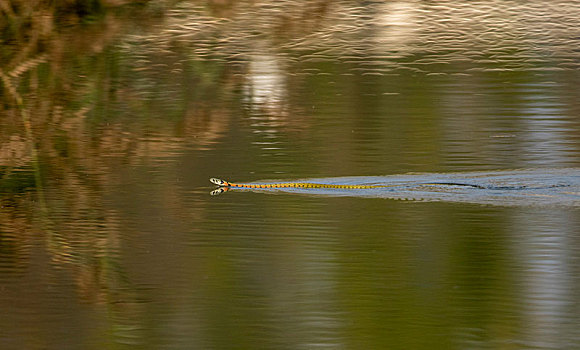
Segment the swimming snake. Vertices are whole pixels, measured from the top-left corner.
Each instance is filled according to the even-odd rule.
[[[352,185],[328,184],[297,182],[273,183],[269,184],[255,184],[235,183],[215,178],[210,178],[210,182],[219,186],[217,190],[213,191],[212,194],[218,194],[228,190],[230,188],[260,189],[277,188],[314,188],[337,189],[374,189],[392,187],[410,186],[406,184],[376,185]],[[485,189],[485,187],[479,185],[449,182],[437,182],[435,183],[419,183],[413,184],[414,186],[429,185],[441,185],[462,186]]]

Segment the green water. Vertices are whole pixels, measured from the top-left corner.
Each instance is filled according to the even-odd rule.
[[[573,349],[580,347],[580,264],[579,170],[580,166],[580,5],[574,1],[387,2],[318,0],[306,3],[291,1],[160,1],[138,6],[106,7],[101,15],[75,22],[61,13],[43,14],[15,35],[15,18],[0,23],[0,349]],[[210,176],[246,183],[267,180],[323,179],[343,183],[458,181],[497,186],[528,186],[522,191],[453,187],[378,192],[296,191],[234,191],[211,197]],[[54,28],[42,23],[55,16]]]

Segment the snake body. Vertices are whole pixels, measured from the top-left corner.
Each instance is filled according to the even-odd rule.
[[[299,182],[274,183],[270,184],[253,184],[235,183],[215,178],[210,178],[210,182],[219,186],[223,189],[232,188],[260,189],[273,188],[318,188],[341,189],[370,189],[407,186],[404,184],[382,185],[352,185],[330,184],[311,183]],[[479,185],[448,182],[439,182],[437,183],[420,183],[414,185],[444,185],[463,186],[477,188],[486,188]]]
[[[369,189],[376,188],[389,187],[391,186],[379,185],[350,185],[328,184],[309,183],[297,182],[278,183],[266,184],[252,184],[234,183],[227,181],[215,178],[211,178],[209,181],[221,187],[240,188],[325,188],[348,189]]]

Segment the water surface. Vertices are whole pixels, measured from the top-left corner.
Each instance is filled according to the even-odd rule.
[[[76,24],[60,12],[38,16],[18,33],[2,30],[0,58],[0,348],[5,349],[474,349],[572,349],[580,347],[578,170],[580,166],[580,4],[575,1],[418,1],[315,1],[224,1],[153,2],[140,7],[109,8],[100,16]],[[400,191],[238,191],[211,197],[210,177],[252,182],[267,179],[399,184],[466,180],[484,186],[405,187]]]

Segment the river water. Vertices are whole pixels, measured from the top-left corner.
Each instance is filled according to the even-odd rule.
[[[580,4],[576,1],[313,1],[182,1],[160,10],[155,4],[108,10],[105,15],[83,24],[68,24],[48,35],[44,26],[31,34],[2,41],[0,115],[0,349],[580,349]],[[290,189],[269,191],[229,191],[213,197],[210,176],[245,183],[303,180],[335,184],[474,183],[484,188],[451,185],[383,190]]]

